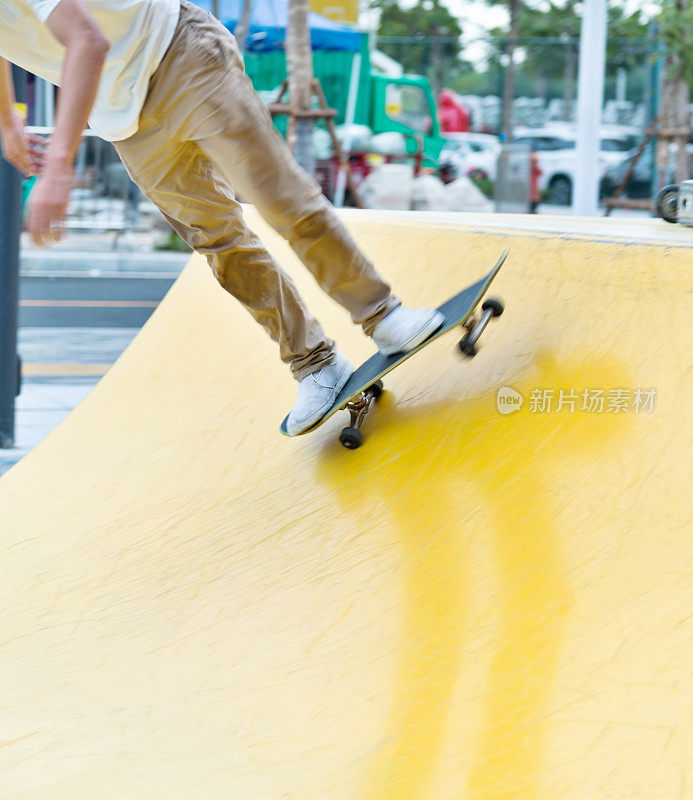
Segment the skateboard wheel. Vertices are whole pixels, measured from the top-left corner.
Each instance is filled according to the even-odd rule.
[[[482,310],[491,310],[494,317],[498,317],[504,312],[504,307],[501,301],[495,298],[488,298],[482,305]]]
[[[376,398],[382,394],[384,387],[382,380],[378,380],[369,388],[372,392],[373,396]]]
[[[361,446],[363,439],[361,432],[357,429],[350,427],[346,427],[341,431],[340,438],[340,442],[346,449],[356,449]]]
[[[679,184],[671,184],[662,188],[655,197],[654,205],[657,213],[661,218],[670,223],[676,223],[678,218],[678,208]]]
[[[466,337],[457,344],[462,354],[470,358],[474,357],[477,353],[475,345],[470,343]]]

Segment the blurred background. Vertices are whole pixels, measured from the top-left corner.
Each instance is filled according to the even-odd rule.
[[[238,38],[249,77],[296,157],[337,206],[443,212],[585,214],[576,202],[576,184],[584,165],[578,158],[579,67],[582,24],[587,4],[576,0],[472,0],[418,0],[414,2],[339,0],[201,0],[197,4],[216,15]],[[20,365],[11,387],[6,365],[0,418],[0,472],[40,440],[85,395],[146,321],[188,260],[189,250],[127,176],[111,145],[85,131],[64,237],[51,251],[37,250],[21,233],[16,346]],[[668,208],[654,202],[661,189],[692,177],[693,8],[688,0],[609,0],[604,17],[606,46],[601,113],[595,130],[597,182],[593,214],[649,217]],[[59,91],[39,78],[14,70],[18,98],[24,101],[31,130],[50,137]],[[5,357],[13,346],[12,280],[0,289]],[[2,274],[12,270],[11,243],[4,241]],[[25,181],[21,188],[24,211],[34,182]],[[17,395],[18,434],[8,398]]]
[[[305,169],[313,173],[335,205],[423,210],[494,211],[565,213],[572,203],[576,174],[578,64],[583,3],[509,0],[419,0],[415,3],[380,0],[365,4],[350,0],[292,0],[291,7],[304,6],[303,24],[310,35],[310,49],[293,40],[288,0],[199,0],[198,5],[214,13],[239,39],[249,77]],[[606,57],[598,159],[601,214],[615,207],[653,212],[652,200],[662,186],[690,178],[693,153],[690,136],[693,47],[684,31],[692,16],[685,0],[613,0],[607,4]],[[69,229],[83,235],[108,231],[114,248],[176,247],[175,237],[142,235],[158,226],[157,214],[129,181],[111,146],[87,136],[80,157]],[[56,89],[28,75],[27,96],[29,123],[41,132],[48,133],[55,117]],[[317,113],[314,119],[294,121],[288,113],[288,98]],[[340,175],[340,149],[350,163],[351,181]],[[321,104],[334,115],[320,117]],[[319,82],[318,92],[311,92],[310,80]]]

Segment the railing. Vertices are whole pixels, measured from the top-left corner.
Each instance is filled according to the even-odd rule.
[[[120,161],[112,144],[99,138],[91,130],[85,130],[76,161],[75,182],[71,195],[64,227],[69,231],[114,232],[113,248],[117,246],[120,236],[131,231],[146,231],[150,226],[142,225],[140,219],[140,201],[142,196],[138,187],[132,182]],[[28,132],[49,138],[54,129],[50,127],[30,126]]]

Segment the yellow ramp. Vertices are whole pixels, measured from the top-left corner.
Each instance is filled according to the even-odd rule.
[[[345,216],[355,235],[409,304],[435,304],[482,275],[507,245],[512,252],[493,289],[506,301],[506,313],[490,327],[475,361],[458,361],[450,335],[388,376],[387,393],[367,424],[366,446],[352,453],[338,445],[339,416],[310,436],[287,440],[277,430],[296,393],[273,345],[195,258],[130,349],[59,429],[0,481],[3,606],[1,632],[0,795],[13,800],[280,800],[529,800],[682,800],[693,793],[693,577],[691,522],[691,232],[650,221],[625,223],[353,213]],[[356,363],[372,346],[298,267],[290,252],[249,210],[250,222],[292,272],[315,312]],[[498,413],[498,391],[524,401],[515,413]]]

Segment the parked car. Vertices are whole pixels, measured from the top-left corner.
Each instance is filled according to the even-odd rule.
[[[635,165],[633,172],[625,188],[624,196],[633,199],[650,197],[652,192],[653,161],[651,148],[647,146]],[[622,182],[638,149],[635,148],[627,154],[626,158],[608,168],[601,179],[599,194],[600,199],[612,197]]]
[[[513,143],[527,145],[531,151],[537,153],[542,174],[540,180],[540,192],[545,193],[549,204],[566,205],[572,201],[572,193],[577,164],[576,147],[576,134],[574,126],[566,124],[556,123],[544,128],[516,128],[513,138]],[[620,162],[636,140],[636,132],[617,126],[604,126],[600,129],[601,137],[599,157],[600,178],[610,166]]]
[[[439,167],[451,165],[459,176],[466,176],[475,175],[495,181],[497,169],[497,159],[501,148],[498,137],[488,134],[466,132],[462,133],[448,133],[444,135],[445,141],[438,160]]]
[[[652,197],[653,163],[653,149],[647,146],[637,161],[624,191],[624,197],[633,199],[648,198]],[[600,181],[600,199],[611,197],[615,194],[616,189],[620,186],[633,159],[638,152],[638,148],[633,148],[617,163],[609,167]],[[675,146],[670,147],[670,161],[664,183],[670,183],[674,182],[675,160]],[[693,145],[688,144],[687,149],[693,167]]]

